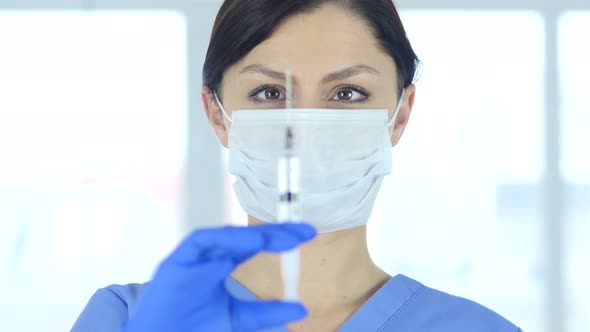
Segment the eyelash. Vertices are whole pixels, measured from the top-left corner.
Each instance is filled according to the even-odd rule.
[[[276,101],[266,100],[260,100],[255,98],[256,95],[263,91],[270,89],[275,89],[279,90],[282,94],[284,94],[283,90],[281,87],[273,85],[268,84],[264,84],[259,86],[255,89],[249,94],[249,99],[255,102],[262,103],[272,103]]]
[[[330,101],[335,101],[347,104],[353,104],[362,103],[366,102],[371,95],[368,91],[361,87],[356,85],[344,85],[337,87],[336,93],[337,93],[343,90],[350,90],[355,91],[359,93],[365,97],[361,100],[355,101],[335,100],[330,99]],[[261,103],[273,103],[276,101],[268,100],[260,100],[255,98],[256,95],[266,90],[270,89],[274,89],[278,90],[283,94],[285,93],[283,88],[276,85],[264,84],[259,86],[255,89],[249,94],[249,99],[254,102]]]

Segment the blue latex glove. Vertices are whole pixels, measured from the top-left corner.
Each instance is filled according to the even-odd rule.
[[[153,280],[148,286],[136,310],[123,329],[124,332],[145,332],[156,331],[195,332],[199,331],[213,332],[252,331],[280,325],[304,318],[308,313],[302,304],[277,301],[267,301],[245,302],[232,297],[225,287],[225,279],[240,264],[262,251],[279,252],[291,249],[315,237],[316,232],[310,225],[295,223],[288,223],[241,227],[228,227],[198,230],[189,235],[170,256],[161,263],[156,272]]]

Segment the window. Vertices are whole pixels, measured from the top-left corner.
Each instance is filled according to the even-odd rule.
[[[94,291],[109,284],[147,281],[159,261],[177,242],[181,234],[180,198],[186,142],[186,32],[184,17],[173,11],[98,11],[8,12],[0,12],[0,194],[0,308],[3,315],[0,324],[1,331],[67,331]]]
[[[570,331],[580,332],[590,330],[590,289],[587,282],[590,278],[590,267],[588,263],[590,248],[587,238],[590,233],[590,132],[588,128],[590,121],[590,62],[590,51],[586,36],[590,35],[590,12],[572,12],[562,15],[559,24],[559,61],[562,85],[561,89],[562,101],[562,120],[561,124],[562,140],[562,169],[565,186],[565,201],[566,207],[565,222],[565,291],[567,295],[567,311]]]
[[[424,64],[419,78],[415,107],[408,127],[399,145],[393,149],[392,174],[384,181],[369,227],[369,241],[374,259],[386,271],[408,274],[430,286],[472,299],[497,311],[526,330],[539,331],[542,312],[541,281],[537,275],[541,234],[538,199],[539,181],[542,175],[543,107],[544,26],[542,18],[534,12],[438,11],[404,11],[402,15],[410,39]]]

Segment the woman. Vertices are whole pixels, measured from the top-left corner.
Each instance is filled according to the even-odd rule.
[[[408,122],[415,97],[414,76],[418,60],[408,40],[396,9],[390,0],[225,0],[217,17],[204,67],[202,97],[207,117],[221,144],[230,150],[230,172],[236,175],[235,191],[239,201],[248,214],[249,227],[228,227],[195,231],[160,265],[151,283],[106,287],[94,295],[74,326],[73,331],[256,331],[515,331],[521,331],[496,313],[473,302],[429,288],[401,274],[391,277],[372,262],[367,249],[365,227],[381,180],[391,169],[391,148],[396,146]],[[303,223],[275,224],[274,199],[277,195],[274,164],[279,137],[289,125],[293,127],[302,155]],[[301,303],[276,301],[283,293],[278,253],[300,246],[301,268],[299,291]],[[286,96],[286,72],[292,73],[293,95]],[[288,98],[292,103],[292,110],[284,111]]]

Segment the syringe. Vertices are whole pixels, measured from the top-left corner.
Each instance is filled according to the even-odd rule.
[[[300,173],[301,169],[300,164],[300,160],[296,154],[294,149],[295,139],[292,127],[288,126],[286,129],[286,133],[283,152],[280,156],[278,162],[278,181],[279,199],[277,215],[279,222],[300,221],[301,213],[300,196],[299,198],[301,180]],[[298,249],[294,249],[281,255],[281,268],[284,286],[284,299],[290,301],[298,301],[298,287],[300,268],[300,259]],[[292,76],[290,71],[286,71],[286,110],[291,109],[293,104],[292,93]]]
[[[284,152],[279,158],[278,163],[278,181],[279,199],[277,215],[279,222],[300,221],[301,216],[300,211],[301,207],[300,202],[300,160],[294,152],[294,134],[292,128],[288,127],[286,130],[285,147]],[[290,301],[298,301],[298,287],[300,268],[299,269],[300,261],[298,249],[297,248],[282,254],[281,259],[281,266],[284,285],[284,299]]]

